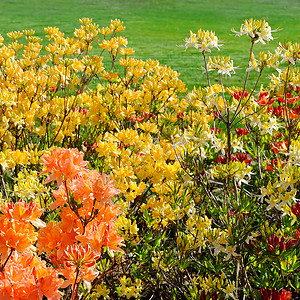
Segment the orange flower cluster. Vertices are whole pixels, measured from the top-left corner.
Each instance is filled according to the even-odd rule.
[[[122,252],[121,247],[123,238],[119,237],[114,223],[120,211],[117,206],[113,206],[112,197],[120,192],[114,188],[114,183],[106,174],[100,174],[95,170],[86,169],[88,162],[83,160],[83,153],[75,149],[66,149],[58,148],[53,150],[50,156],[43,156],[42,160],[47,170],[41,173],[51,172],[45,182],[57,181],[58,189],[53,192],[55,199],[51,206],[52,210],[59,208],[58,214],[61,220],[57,223],[52,220],[46,224],[39,218],[44,211],[32,202],[28,204],[22,200],[16,203],[10,203],[1,207],[3,213],[0,218],[0,299],[41,299],[45,296],[49,299],[60,299],[61,295],[58,288],[63,288],[72,284],[72,299],[76,299],[81,281],[87,285],[98,276],[99,272],[95,270],[97,261],[100,257],[105,246],[112,256],[115,251]],[[45,252],[48,258],[57,269],[49,268],[36,254],[36,249],[33,245],[37,242],[38,254]],[[65,279],[59,279],[57,275],[62,275]],[[42,227],[37,232],[35,227]]]
[[[0,217],[0,249],[1,261],[2,263],[11,255],[13,251],[30,253],[34,249],[33,244],[37,239],[37,234],[33,225],[40,227],[46,226],[39,218],[43,211],[43,210],[38,208],[37,205],[32,202],[28,204],[23,201],[15,203],[10,203],[1,207],[3,213]]]
[[[14,253],[11,257],[3,270],[0,274],[0,299],[12,299],[16,300],[33,299],[31,300],[43,299],[43,296],[46,296],[48,300],[59,300],[61,297],[61,292],[58,290],[65,280],[58,278],[58,273],[54,269],[47,267],[45,262],[41,260],[38,256]]]
[[[71,179],[83,169],[89,162],[83,160],[84,153],[80,152],[76,149],[64,149],[58,148],[53,150],[50,156],[42,156],[42,163],[48,168],[40,174],[51,172],[51,176],[50,174],[45,181],[45,183],[51,182],[53,180],[57,180],[58,187],[62,182],[64,180]]]
[[[2,205],[1,209],[3,213],[0,217],[0,253],[1,257],[0,278],[0,299],[42,299],[44,295],[51,300],[60,299],[61,294],[58,290],[62,284],[64,280],[58,278],[58,273],[54,269],[46,267],[46,264],[38,256],[34,255],[35,249],[33,245],[37,241],[38,234],[35,230],[34,226],[39,227],[45,227],[44,222],[39,219],[44,209],[40,209],[32,202],[28,204],[23,201],[15,203],[10,203],[7,205]]]
[[[55,200],[50,207],[52,209],[61,208],[59,212],[60,219],[59,223],[50,222],[43,228],[39,232],[37,247],[42,252],[46,252],[48,257],[54,265],[56,265],[60,274],[64,276],[66,280],[63,286],[73,285],[74,292],[82,280],[87,283],[93,281],[99,273],[95,271],[96,260],[99,258],[105,246],[112,256],[114,251],[123,252],[119,247],[124,239],[117,235],[117,229],[114,223],[120,211],[117,206],[113,206],[111,198],[120,192],[114,188],[114,182],[110,180],[106,174],[100,174],[95,170],[89,170],[84,167],[88,164],[83,159],[83,153],[75,149],[66,149],[58,148],[53,150],[50,156],[43,156],[42,160],[48,169],[42,173],[50,172],[51,174],[47,177],[46,182],[57,180],[58,190],[53,191]]]

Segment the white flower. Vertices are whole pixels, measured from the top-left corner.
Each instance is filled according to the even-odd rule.
[[[217,241],[213,241],[212,244],[213,244],[214,252],[214,256],[216,256],[221,252],[225,252],[225,248],[219,243]]]
[[[281,209],[282,204],[282,202],[280,206],[280,200],[278,200],[278,198],[273,195],[270,195],[272,196],[268,199],[269,198],[265,198],[265,201],[269,204],[267,208],[267,210],[269,210],[275,207],[276,208],[279,210]]]
[[[277,121],[276,117],[274,117],[270,116],[268,122],[267,122],[263,124],[261,122],[260,126],[259,126],[262,131],[261,134],[263,135],[267,133],[271,135],[273,135],[273,131],[278,131],[279,128],[282,127]]]
[[[189,38],[185,38],[185,51],[188,49],[186,48],[193,47],[197,49],[198,48],[198,44],[197,43],[198,39],[196,35],[196,34],[191,31],[190,32],[190,36]]]
[[[241,25],[240,30],[241,31],[235,31],[234,29],[230,30],[237,35],[236,36],[248,35],[252,38],[255,38],[254,30],[257,28],[255,24],[252,22],[248,22],[252,20],[252,19],[250,20],[245,20],[245,23]]]
[[[279,48],[278,46],[277,50],[282,58],[281,63],[287,62],[288,60],[291,64],[295,65],[296,62],[295,61],[293,57],[293,52],[292,45],[289,45],[290,47],[283,46],[280,42],[279,44]]]
[[[210,40],[209,45],[213,48],[217,48],[220,52],[220,47],[223,45],[219,44],[218,43],[218,37],[215,35],[214,35],[210,37]]]
[[[246,72],[250,72],[252,70],[256,70],[258,72],[260,71],[259,64],[257,60],[255,59],[251,59],[253,60],[249,61],[248,68],[247,67]]]
[[[262,30],[257,32],[257,37],[258,35],[257,41],[256,39],[255,43],[261,42],[259,43],[265,44],[265,41],[268,41],[273,40],[271,27],[269,26],[267,22],[265,23],[265,27],[262,28]]]
[[[235,252],[237,246],[236,245],[232,247],[233,246],[227,245],[226,246],[224,250],[224,253],[228,254],[227,255],[225,259],[227,261],[229,260],[231,256],[234,256],[235,257],[239,255]]]

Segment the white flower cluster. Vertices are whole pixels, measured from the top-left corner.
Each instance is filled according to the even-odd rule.
[[[259,53],[258,58],[259,59],[256,59],[253,52],[251,54],[251,59],[249,62],[248,69],[247,67],[246,72],[248,72],[252,70],[257,70],[255,71],[260,72],[263,68],[267,67],[268,68],[274,68],[278,71],[280,71],[279,68],[279,63],[278,58],[279,60],[279,55],[278,51],[274,51],[276,52],[273,54],[269,51],[266,53],[262,51],[262,52]]]
[[[196,48],[198,51],[202,53],[206,51],[207,52],[211,52],[211,48],[217,48],[219,51],[221,46],[219,43],[218,37],[216,36],[214,32],[210,31],[205,31],[201,29],[199,29],[197,33],[197,34],[190,31],[190,36],[187,38],[185,38],[185,50],[187,50],[187,48],[192,47]]]
[[[281,62],[281,63],[288,62],[294,65],[296,64],[297,60],[299,60],[300,56],[300,45],[297,43],[292,44],[291,42],[287,42],[287,43],[283,45],[280,43],[276,50],[277,53],[283,58]]]
[[[240,30],[241,31],[235,31],[233,28],[232,30],[236,35],[237,36],[248,35],[254,42],[255,43],[260,43],[265,44],[265,41],[270,42],[268,41],[273,40],[271,27],[269,25],[265,20],[255,20],[251,18],[252,19],[246,20],[245,20],[244,24],[241,25]]]
[[[216,57],[212,57],[214,58],[209,57],[208,67],[208,71],[215,70],[220,74],[224,75],[228,75],[231,76],[231,72],[235,74],[235,67],[233,67],[233,60],[230,60],[230,56],[225,58],[223,57],[218,56]]]

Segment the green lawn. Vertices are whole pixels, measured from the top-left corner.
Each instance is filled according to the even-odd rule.
[[[229,31],[233,26],[237,31],[245,18],[266,19],[273,29],[279,28],[283,29],[272,34],[278,39],[263,48],[273,50],[277,42],[286,40],[299,41],[300,25],[300,0],[258,0],[254,1],[236,0],[188,0],[184,1],[176,0],[114,0],[110,1],[96,0],[66,0],[62,1],[52,0],[31,0],[27,1],[3,0],[0,3],[1,16],[0,23],[0,33],[4,36],[8,31],[34,28],[38,35],[43,35],[43,28],[47,26],[57,26],[68,35],[72,34],[74,27],[79,26],[78,19],[84,17],[90,17],[101,26],[106,26],[112,18],[119,18],[124,21],[127,28],[124,34],[129,39],[129,45],[136,50],[135,57],[145,59],[150,58],[157,59],[162,63],[170,66],[181,74],[181,79],[190,87],[205,83],[205,77],[200,68],[203,64],[200,60],[200,55],[191,49],[185,52],[183,48],[178,47],[189,34],[189,30],[196,31],[201,27],[206,30],[214,30],[224,45],[222,52],[213,51],[213,55],[231,56],[234,60],[236,66],[240,66],[236,75],[232,76],[230,84],[241,85],[245,74],[245,67],[248,55],[249,41],[246,37],[237,38]],[[253,81],[257,74],[253,73],[249,78]]]

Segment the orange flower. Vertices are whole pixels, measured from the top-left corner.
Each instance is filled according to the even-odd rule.
[[[51,182],[53,180],[57,180],[57,185],[60,186],[63,181],[74,178],[74,176],[82,171],[87,166],[88,162],[83,160],[84,153],[77,150],[79,149],[69,149],[57,148],[52,151],[50,156],[43,155],[42,158],[43,164],[48,168],[40,174],[44,174],[50,172],[51,174],[46,178],[45,183]]]
[[[79,270],[81,271],[86,269],[95,267],[96,261],[100,256],[93,251],[92,252],[90,245],[88,244],[84,247],[80,244],[72,244],[74,245],[69,245],[64,252],[64,257],[65,265],[68,267],[74,267]]]
[[[16,300],[33,299],[38,299],[42,300],[44,295],[50,300],[60,300],[61,294],[58,290],[65,280],[58,278],[58,274],[54,269],[46,267],[46,263],[38,257],[34,256],[27,256],[23,254],[14,253],[6,265],[4,269],[0,274],[0,299],[12,299]]]
[[[86,170],[86,172],[80,174],[70,182],[70,191],[75,195],[75,200],[80,199],[85,206],[89,201],[91,206],[95,198],[96,201],[94,209],[99,209],[103,204],[108,203],[112,205],[111,198],[120,192],[118,189],[114,188],[114,181],[109,180],[109,176],[105,174],[100,174],[95,170]]]
[[[86,228],[85,235],[81,236],[77,236],[76,239],[80,241],[84,244],[90,244],[92,249],[92,250],[96,251],[100,253],[102,250],[102,246],[106,246],[109,252],[112,256],[115,251],[124,253],[122,249],[118,247],[123,245],[123,238],[117,235],[117,228],[112,222],[108,223],[95,220],[89,224]]]
[[[68,180],[66,184],[68,190],[72,195],[72,199],[74,199],[69,201],[75,201],[76,205],[81,202],[81,206],[77,206],[78,212],[82,219],[88,219],[91,217],[92,211],[98,210],[105,204],[111,205],[114,203],[110,200],[113,196],[119,193],[118,189],[114,188],[114,182],[108,179],[110,178],[105,174],[100,174],[95,170],[86,170],[78,174],[71,180]],[[63,206],[68,200],[66,189],[65,185],[60,185],[58,190],[52,192],[56,200],[49,206],[52,209]],[[79,218],[73,212],[72,218]]]
[[[75,268],[74,267],[70,267],[64,266],[64,267],[59,269],[59,273],[64,276],[67,280],[65,280],[63,285],[62,288],[64,288],[70,285],[71,284],[75,284],[76,274],[77,273]],[[91,268],[90,268],[80,271],[79,273],[76,282],[77,283],[81,282],[82,279],[85,283],[89,283],[92,282],[98,275],[100,273]]]
[[[102,206],[98,213],[97,219],[100,221],[108,223],[116,220],[117,216],[121,214],[121,211],[120,211],[118,206],[117,205],[113,206],[110,206],[106,204]]]
[[[42,227],[46,226],[44,222],[39,219],[43,211],[43,209],[39,209],[38,205],[33,202],[31,202],[28,204],[23,200],[20,201],[15,203],[10,203],[6,205],[2,205],[1,208],[3,212],[4,215],[0,217],[2,219],[4,218],[17,220],[26,222],[27,221],[31,223],[35,226],[38,227]]]
[[[54,190],[52,191],[53,195],[54,196],[56,200],[50,205],[50,209],[53,210],[58,207],[62,207],[68,200],[68,199],[65,186],[64,185],[60,185],[58,189],[59,190]]]
[[[1,260],[4,260],[8,255],[11,249],[14,249],[19,252],[29,251],[29,252],[35,249],[32,245],[37,239],[37,234],[34,229],[32,225],[26,222],[22,222],[15,220],[2,219],[0,222],[0,248]]]
[[[60,227],[60,223],[56,224],[53,222],[49,222],[46,227],[39,230],[38,235],[39,233],[37,246],[40,252],[48,252],[49,257],[54,264],[60,264],[65,250],[68,246],[74,244],[76,241],[75,237],[78,235],[75,231],[67,232],[63,231]]]
[[[61,221],[59,224],[59,228],[64,232],[69,233],[74,232],[78,235],[81,231],[82,233],[82,225],[79,219],[76,215],[70,208],[68,205],[67,207],[63,207],[63,208],[59,215],[60,215]]]
[[[108,175],[104,174],[100,175],[97,171],[93,171],[96,172],[96,177],[94,181],[93,182],[93,191],[94,197],[99,203],[99,207],[100,207],[105,203],[109,202],[110,199],[115,196],[115,195],[120,193],[120,190],[114,188],[114,181],[110,180]]]
[[[39,230],[38,235],[38,239],[37,248],[38,248],[40,252],[46,252],[51,251],[59,246],[61,241],[61,231],[57,225],[52,221],[48,223],[46,227]]]
[[[80,282],[82,280],[88,283],[94,280],[98,276],[99,272],[95,271],[96,260],[101,256],[95,253],[88,244],[84,247],[80,244],[74,244],[67,247],[64,252],[62,267],[60,268],[59,272],[67,279],[64,284],[64,288],[71,284],[75,284]]]
[[[57,300],[61,299],[61,292],[58,291],[59,287],[63,285],[64,280],[62,279],[54,278],[54,277],[50,275],[50,276],[41,277],[37,282],[37,288],[40,293],[41,294],[47,297],[48,300]],[[43,299],[43,297],[39,298],[42,299]]]

